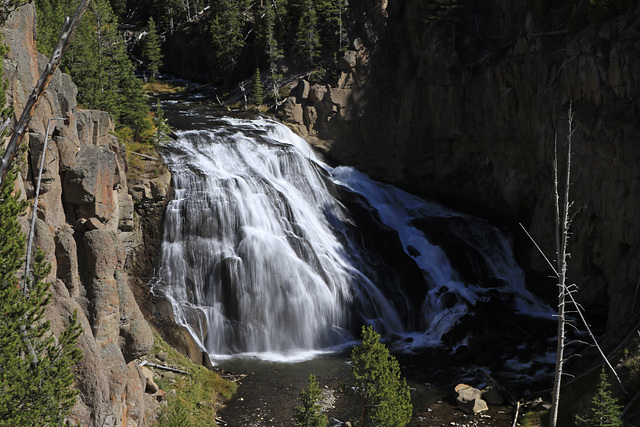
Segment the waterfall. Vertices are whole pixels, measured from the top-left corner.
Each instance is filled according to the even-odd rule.
[[[202,347],[211,354],[262,353],[288,353],[321,349],[351,342],[360,324],[368,323],[387,336],[396,336],[413,345],[435,345],[467,309],[490,288],[512,295],[519,311],[548,314],[548,309],[525,289],[523,274],[514,261],[507,235],[486,221],[457,213],[391,186],[377,183],[350,167],[331,168],[316,157],[307,143],[281,124],[262,118],[250,120],[220,117],[204,130],[185,131],[165,149],[165,158],[172,172],[175,197],[167,205],[159,280],[153,289],[170,299],[177,322],[187,327]],[[467,271],[461,275],[446,248],[446,241],[454,241],[455,252],[464,254],[457,264]]]

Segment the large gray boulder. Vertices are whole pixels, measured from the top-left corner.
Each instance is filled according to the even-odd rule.
[[[482,398],[482,392],[478,389],[465,384],[458,384],[455,388],[456,393],[458,394],[457,399],[458,407],[463,411],[470,414],[476,414],[488,410],[487,403]]]

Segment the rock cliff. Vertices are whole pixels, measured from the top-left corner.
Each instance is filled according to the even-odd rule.
[[[28,199],[32,200],[41,156],[45,156],[36,227],[35,244],[44,250],[51,265],[52,301],[46,312],[56,334],[63,328],[71,313],[76,309],[83,331],[78,344],[85,355],[75,370],[80,396],[69,417],[73,423],[90,426],[146,426],[145,378],[134,359],[148,353],[154,342],[153,332],[141,313],[130,287],[130,279],[125,268],[128,259],[135,256],[137,221],[133,210],[134,204],[127,185],[125,149],[113,134],[113,118],[103,111],[84,110],[76,104],[77,91],[70,77],[58,71],[34,114],[25,140],[28,150],[21,160],[20,190]],[[30,3],[11,15],[4,30],[6,41],[11,50],[4,64],[9,83],[8,96],[10,104],[19,115],[47,60],[35,51],[35,7]],[[66,122],[56,121],[51,135],[46,136],[47,126],[51,118],[64,118]],[[28,226],[24,218],[25,231]]]
[[[553,143],[556,132],[561,149],[566,146],[568,109],[572,102],[574,114],[572,196],[577,212],[572,229],[570,279],[581,287],[579,297],[594,320],[612,331],[623,325],[640,307],[636,290],[640,271],[640,227],[636,219],[640,213],[640,104],[640,8],[637,4],[624,15],[570,36],[565,32],[570,11],[559,6],[538,7],[537,2],[502,0],[487,2],[463,2],[466,16],[457,29],[424,14],[418,0],[364,0],[351,2],[359,33],[338,65],[340,74],[337,85],[311,85],[303,79],[283,107],[280,115],[333,159],[359,167],[379,179],[391,182],[415,192],[441,199],[459,207],[515,224],[521,221],[553,259]],[[517,226],[513,227],[523,247],[521,261],[531,273],[529,283],[533,288],[549,287],[547,267]]]

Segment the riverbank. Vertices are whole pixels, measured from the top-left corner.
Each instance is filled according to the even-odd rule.
[[[355,422],[359,417],[361,407],[357,398],[350,387],[350,370],[346,355],[332,355],[298,363],[286,363],[268,362],[251,359],[237,359],[223,362],[219,365],[227,369],[233,369],[233,373],[243,377],[238,383],[237,393],[219,410],[219,416],[228,426],[249,427],[295,426],[292,409],[298,404],[299,392],[306,387],[309,373],[313,373],[324,391],[325,414],[331,419]],[[491,426],[495,427],[510,426],[513,418],[513,408],[506,405],[491,406],[488,411],[475,415],[466,414],[457,408],[453,389],[445,388],[409,377],[408,382],[411,388],[414,409],[410,427],[427,426]]]

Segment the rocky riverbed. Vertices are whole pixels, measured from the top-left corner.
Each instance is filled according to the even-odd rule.
[[[272,426],[294,426],[293,409],[298,403],[300,391],[306,387],[309,374],[313,372],[324,392],[323,406],[327,415],[334,425],[341,425],[338,421],[345,422],[358,420],[361,408],[357,397],[351,388],[350,367],[345,353],[341,355],[328,355],[297,363],[269,362],[252,359],[233,359],[220,362],[219,366],[238,375],[239,388],[236,394],[219,413],[222,420],[229,426],[263,427]],[[408,367],[408,382],[412,391],[413,416],[409,426],[510,426],[514,415],[513,407],[506,405],[490,405],[488,410],[476,415],[467,414],[457,408],[456,395],[451,384],[457,382],[455,373],[450,373],[448,378],[444,372],[436,373],[438,385],[427,382]]]

